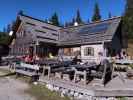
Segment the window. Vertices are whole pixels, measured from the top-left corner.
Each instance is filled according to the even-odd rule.
[[[18,33],[17,34],[18,37],[22,37],[26,36],[26,31],[24,30],[22,30]]]
[[[94,56],[94,48],[90,47],[86,47],[84,50],[84,55],[87,56]]]
[[[23,37],[24,31],[23,33],[23,29],[20,33],[20,37]]]

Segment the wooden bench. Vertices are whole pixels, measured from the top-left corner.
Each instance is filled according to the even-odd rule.
[[[95,83],[93,84],[94,86],[97,85],[105,86],[107,82],[109,82],[112,78],[112,74],[114,70],[113,66],[113,62],[111,61],[106,60],[108,59],[104,59],[102,63],[99,67],[97,71],[96,70],[92,70],[90,76],[91,77],[95,78],[93,79],[99,81],[100,83],[101,84],[97,83],[99,84]]]
[[[82,71],[78,70],[75,70],[74,81],[75,83],[76,81],[77,76],[83,76],[84,82],[85,85],[87,81],[87,78],[91,78],[89,79],[93,78],[93,80],[99,80],[97,81],[101,83],[98,85],[104,85],[109,81],[110,81],[112,77],[113,67],[112,62],[109,62],[109,61],[105,59],[106,60],[104,60],[102,65],[98,66],[95,68],[94,69],[91,67],[90,68],[89,70],[80,70]],[[93,65],[94,64],[89,64],[88,66],[92,66],[95,67],[96,65],[95,64]]]
[[[16,68],[16,63],[14,62],[9,64],[9,69],[11,72],[15,72]]]
[[[37,79],[39,75],[39,66],[38,65],[34,65],[23,63],[19,63],[21,64],[17,67],[16,68],[16,76],[23,75],[31,77],[31,82],[37,80]]]
[[[75,83],[77,79],[78,74],[79,76],[82,75],[84,80],[84,84],[86,84],[87,78],[87,71],[83,70],[85,71],[79,71],[75,69],[74,80]]]
[[[89,63],[91,64],[78,65],[75,66],[75,71],[74,78],[74,82],[78,81],[77,80],[77,77],[82,76],[83,76],[84,83],[85,85],[87,81],[87,77],[89,73],[90,74],[91,69],[96,67],[96,64],[94,63]]]
[[[42,76],[46,75],[46,69],[48,71],[47,76],[48,74],[48,78],[50,78],[50,76],[52,73],[56,73],[57,72],[61,74],[62,70],[63,72],[65,68],[60,66],[61,67],[55,67],[47,65],[43,67],[43,71]]]
[[[69,72],[71,72],[67,70],[69,66],[72,62],[73,61],[65,61],[61,62],[55,61],[57,62],[52,61],[54,62],[50,61],[52,62],[47,62],[43,67],[43,71],[42,76],[46,75],[46,70],[48,72],[47,76],[48,74],[48,78],[50,78],[50,76],[52,73],[57,74],[58,74],[58,75],[60,78],[64,75],[62,74],[67,74],[63,72],[67,72],[65,71]]]

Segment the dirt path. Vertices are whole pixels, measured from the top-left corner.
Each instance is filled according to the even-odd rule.
[[[29,85],[19,80],[16,80],[9,77],[5,77],[7,78],[0,78],[0,100],[36,100],[34,98],[25,93],[24,94],[24,90],[28,89],[29,86],[27,86]]]

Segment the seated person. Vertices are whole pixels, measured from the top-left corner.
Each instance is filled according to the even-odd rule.
[[[98,70],[101,65],[102,67],[103,63],[102,63],[104,60],[103,53],[101,52],[98,53],[98,58],[96,62],[97,63],[97,67],[96,70]]]
[[[75,56],[72,61],[74,65],[75,64],[79,64],[81,61],[82,63],[81,59],[78,58],[78,56]]]
[[[29,55],[26,57],[25,58],[25,62],[31,64],[33,63],[33,57]]]
[[[55,57],[51,54],[53,53],[49,53],[49,58],[52,59]]]
[[[122,54],[122,59],[127,59],[127,55],[128,56],[124,50]]]

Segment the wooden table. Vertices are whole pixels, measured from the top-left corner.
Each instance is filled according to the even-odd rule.
[[[118,64],[123,64],[121,65],[125,64],[123,65],[127,64],[128,65],[133,64],[133,60],[125,59],[119,59],[121,60],[116,60],[115,63]]]
[[[115,61],[115,63],[116,69],[123,70],[121,71],[126,71],[127,68],[131,66],[129,65],[133,65],[133,60],[125,59],[119,59]]]
[[[72,65],[70,66],[75,68],[74,81],[75,83],[77,78],[78,75],[82,75],[84,79],[85,84],[86,84],[87,78],[87,74],[92,72],[91,71],[91,70],[96,68],[97,64],[96,66],[96,63],[92,63],[85,65],[86,64],[82,65],[78,64],[76,65]]]

